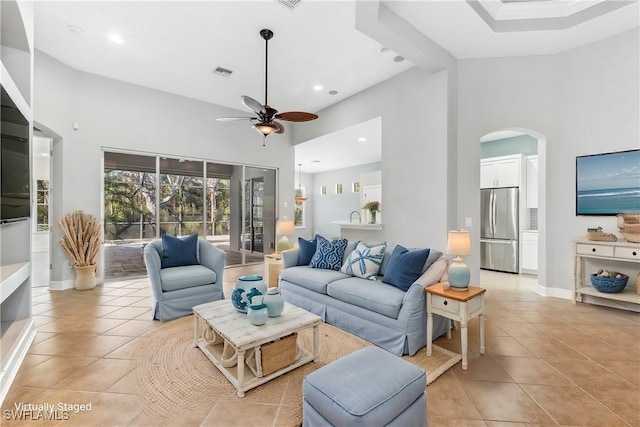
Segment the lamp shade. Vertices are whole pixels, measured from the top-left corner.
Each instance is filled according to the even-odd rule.
[[[470,280],[470,272],[468,266],[465,265],[460,257],[470,255],[470,237],[468,231],[461,230],[459,231],[449,231],[448,238],[447,253],[455,256],[455,257],[449,267],[447,275],[451,289],[457,291],[467,291]]]
[[[470,255],[470,237],[468,231],[461,230],[459,231],[449,231],[448,238],[447,253],[451,255],[462,256],[466,256]]]
[[[292,235],[295,233],[294,222],[290,220],[280,220],[277,222],[276,229],[276,233],[279,235]]]

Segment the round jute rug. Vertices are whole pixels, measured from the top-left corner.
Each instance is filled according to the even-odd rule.
[[[320,324],[320,345],[318,361],[307,364],[269,382],[247,392],[244,398],[238,398],[235,389],[227,379],[200,350],[193,345],[193,315],[168,322],[141,338],[134,355],[133,374],[135,390],[145,404],[145,419],[149,422],[163,424],[170,421],[173,425],[199,425],[217,403],[223,401],[252,402],[280,406],[278,425],[300,426],[302,422],[302,381],[305,375],[339,358],[372,344],[354,335],[327,324]],[[460,360],[461,356],[434,345],[432,357],[427,357],[424,348],[413,356],[403,356],[404,359],[421,367],[427,372],[427,383],[431,382]],[[299,333],[298,341],[307,348],[312,348],[312,333],[310,329]]]

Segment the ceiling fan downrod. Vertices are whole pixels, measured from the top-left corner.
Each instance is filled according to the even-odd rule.
[[[262,29],[260,32],[261,37],[265,40],[265,98],[264,105],[268,105],[268,41],[272,38],[274,34],[271,30],[267,29]]]

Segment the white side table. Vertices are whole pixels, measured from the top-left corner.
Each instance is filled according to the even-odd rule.
[[[474,286],[469,286],[467,291],[445,290],[442,283],[439,283],[425,288],[426,296],[427,324],[427,343],[426,348],[427,356],[431,356],[432,350],[433,326],[433,314],[437,314],[449,319],[461,322],[462,369],[467,370],[467,359],[468,337],[467,327],[468,321],[479,315],[480,323],[480,354],[485,354],[484,335],[484,296],[486,289]],[[450,338],[450,331],[447,331],[447,337]]]

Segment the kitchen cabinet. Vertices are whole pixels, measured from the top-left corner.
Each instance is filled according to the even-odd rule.
[[[640,263],[640,244],[624,241],[612,242],[590,241],[584,238],[574,240],[575,248],[574,285],[573,300],[579,302],[589,302],[640,312],[640,294],[636,291],[635,279]],[[597,290],[591,285],[590,274],[595,273],[596,267],[624,272],[629,275],[629,280],[625,289],[619,293],[604,293]],[[590,271],[585,274],[585,264],[587,260],[595,264],[592,268],[594,271]]]
[[[522,231],[522,243],[521,268],[524,273],[532,273],[537,272],[538,268],[538,232],[531,230]]]
[[[534,156],[528,156],[526,162],[526,207],[530,209],[533,208],[538,208],[538,155]]]
[[[515,155],[513,156],[507,156],[483,159],[481,161],[481,188],[491,188],[518,187],[521,185],[522,155]]]

